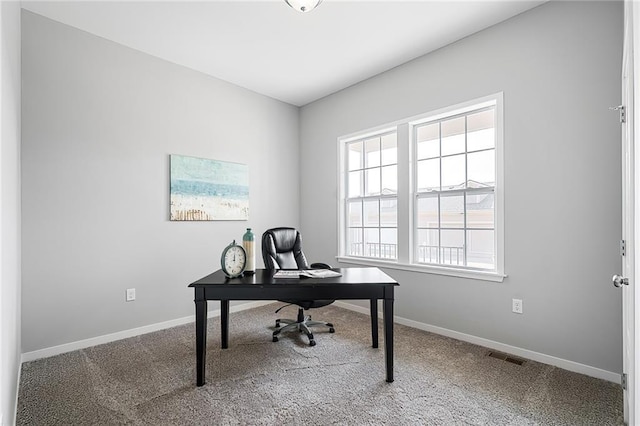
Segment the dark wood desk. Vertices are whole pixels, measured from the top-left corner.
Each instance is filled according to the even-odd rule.
[[[386,369],[386,382],[393,382],[393,317],[394,287],[398,285],[396,281],[377,268],[336,268],[343,275],[339,277],[319,279],[315,278],[302,278],[296,279],[284,278],[274,279],[272,270],[256,270],[255,274],[233,279],[228,278],[219,270],[189,285],[195,289],[197,386],[205,385],[205,370],[207,323],[207,300],[219,300],[221,305],[221,345],[223,349],[228,348],[229,300],[280,300],[284,299],[317,300],[336,299],[340,300],[357,299],[370,300],[372,340],[372,347],[378,348],[378,315],[377,300],[382,299],[383,303]],[[265,335],[265,339],[269,339],[271,335]]]

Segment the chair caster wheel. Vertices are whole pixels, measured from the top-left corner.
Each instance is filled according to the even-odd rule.
[[[272,341],[274,342],[278,342],[278,338],[277,336],[273,336]]]
[[[310,347],[311,346],[315,346],[316,344],[315,340],[311,339],[309,342]]]
[[[335,333],[335,330],[332,326],[329,330],[329,333]]]

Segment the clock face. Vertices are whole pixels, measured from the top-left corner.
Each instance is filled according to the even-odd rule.
[[[243,248],[237,245],[230,245],[226,250],[223,256],[223,269],[226,274],[233,277],[240,275],[244,271],[246,262],[246,254]]]

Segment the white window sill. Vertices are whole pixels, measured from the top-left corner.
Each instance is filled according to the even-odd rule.
[[[506,275],[500,273],[479,271],[475,270],[459,269],[436,266],[418,265],[402,263],[392,261],[378,260],[354,257],[342,256],[336,256],[338,262],[357,265],[371,266],[409,271],[414,272],[425,273],[465,278],[473,279],[496,282],[503,282]]]

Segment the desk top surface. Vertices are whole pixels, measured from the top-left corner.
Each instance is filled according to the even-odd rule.
[[[360,285],[364,284],[379,285],[399,285],[398,282],[376,267],[368,267],[366,268],[332,268],[343,275],[339,277],[317,278],[304,277],[296,278],[273,278],[275,270],[257,269],[254,275],[245,275],[241,277],[231,279],[226,277],[222,270],[218,270],[190,284],[189,287],[201,287],[215,285],[250,286],[262,285],[291,286],[310,285],[310,286],[333,285],[337,284],[346,285]]]

